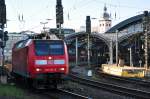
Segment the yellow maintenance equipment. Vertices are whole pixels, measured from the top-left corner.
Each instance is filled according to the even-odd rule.
[[[112,65],[108,64],[103,64],[102,67],[102,71],[105,73],[116,76],[123,77],[128,77],[141,78],[145,77],[145,68],[141,67],[137,67],[123,66],[118,66],[115,64]]]

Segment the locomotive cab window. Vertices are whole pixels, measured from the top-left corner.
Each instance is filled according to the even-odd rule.
[[[38,40],[36,41],[35,42],[35,51],[36,55],[42,56],[45,55],[63,55],[64,53],[64,46],[63,42],[58,40],[59,41],[54,40],[56,41],[50,40]]]

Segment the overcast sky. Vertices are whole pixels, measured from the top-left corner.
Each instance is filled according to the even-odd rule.
[[[97,18],[97,19],[90,21],[92,22],[92,26],[96,26],[100,17],[102,16],[104,5],[106,5],[108,11],[111,15],[112,23],[114,25],[126,19],[139,14],[143,13],[144,10],[150,10],[150,0],[62,0],[62,2],[64,10],[64,23],[63,27],[66,28],[70,28],[77,29],[81,26],[85,26],[85,20],[87,15],[91,16],[91,18]],[[46,27],[52,28],[56,28],[55,21],[55,14],[56,0],[5,0],[7,9],[7,19],[8,19],[6,31],[7,30],[10,32],[18,32],[24,30],[29,30],[37,32],[41,32],[43,25],[39,23],[41,22],[45,22],[48,20],[45,19],[53,19],[48,21],[48,24],[46,24]],[[19,15],[20,17],[20,22],[19,19]],[[23,22],[22,19],[22,15],[23,17]],[[115,15],[116,12],[116,17]]]

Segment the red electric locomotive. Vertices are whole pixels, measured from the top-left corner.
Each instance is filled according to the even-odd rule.
[[[36,85],[40,83],[44,84],[53,85],[57,86],[57,82],[61,81],[63,79],[63,75],[67,75],[69,67],[68,66],[68,54],[66,45],[63,40],[45,40],[27,39],[29,40],[24,40],[17,42],[14,46],[12,50],[12,73],[16,75],[19,75],[19,77],[26,78],[26,80],[33,84],[33,85],[36,84]]]

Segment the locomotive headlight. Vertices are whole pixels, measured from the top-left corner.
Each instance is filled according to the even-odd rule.
[[[35,64],[38,65],[46,65],[47,64],[47,60],[35,60]]]
[[[64,71],[65,69],[64,68],[60,68],[60,70]]]
[[[42,70],[40,68],[36,68],[37,73],[38,72]]]
[[[53,59],[51,58],[53,57],[48,57],[49,60]]]

